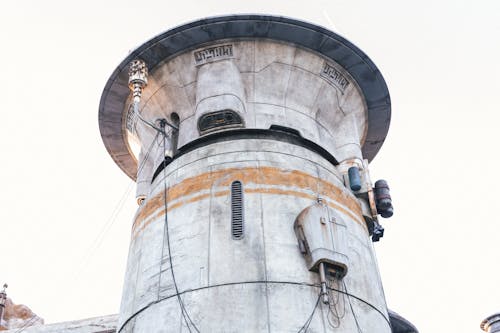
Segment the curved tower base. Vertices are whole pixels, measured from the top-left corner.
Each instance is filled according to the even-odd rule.
[[[356,332],[356,321],[363,332],[390,332],[386,307],[374,256],[371,240],[356,198],[341,182],[341,177],[331,163],[308,149],[284,142],[245,139],[215,143],[186,154],[173,161],[153,182],[151,196],[139,210],[135,220],[119,324],[122,332],[189,332],[186,323],[202,332],[296,332],[308,325],[315,332]],[[346,225],[346,248],[342,249],[349,260],[349,271],[343,279],[329,278],[329,304],[324,304],[320,297],[320,278],[318,273],[310,272],[294,231],[294,222],[304,208],[317,204],[318,199],[336,212],[337,223],[341,221]],[[242,183],[243,233],[240,239],[235,239],[232,230],[232,202],[235,198],[230,186],[235,182]],[[172,268],[185,312],[183,316],[172,278]],[[164,202],[165,185],[167,189],[168,211],[165,219]]]

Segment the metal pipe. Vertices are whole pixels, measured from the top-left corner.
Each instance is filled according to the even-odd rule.
[[[327,291],[326,280],[324,263],[322,261],[319,265],[319,269],[321,286],[321,292],[322,300],[324,304],[329,304],[328,292]]]
[[[359,170],[356,166],[355,166],[348,168],[348,175],[349,179],[350,187],[352,191],[359,191],[361,188],[361,182]]]

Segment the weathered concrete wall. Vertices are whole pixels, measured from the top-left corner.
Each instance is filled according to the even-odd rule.
[[[313,309],[318,298],[319,288],[311,286],[319,283],[318,274],[309,272],[298,245],[292,226],[298,214],[321,198],[336,211],[348,227],[348,247],[345,251],[350,260],[348,276],[344,277],[348,292],[371,304],[387,317],[386,306],[371,243],[358,201],[345,187],[341,177],[334,166],[310,150],[287,143],[270,140],[236,140],[207,146],[182,156],[171,163],[163,174],[154,181],[150,195],[135,217],[119,323],[123,332],[166,332],[189,331],[183,325],[179,304],[175,294],[168,257],[163,198],[165,176],[167,181],[168,218],[173,265],[178,287],[190,317],[201,332],[284,332],[297,332],[306,321]],[[234,240],[231,236],[231,213],[230,184],[237,179],[243,183],[244,197],[245,233],[242,240]],[[390,332],[390,328],[380,313],[352,297],[351,302],[361,329],[372,332]],[[355,322],[346,297],[334,292],[333,297],[340,299],[337,311],[345,313],[337,332],[352,332],[356,330]],[[311,323],[311,331],[330,332],[334,328],[328,324],[329,308],[321,304]]]
[[[265,40],[242,41],[238,40],[225,40],[185,53],[163,62],[151,71],[141,106],[141,115],[147,119],[169,118],[174,111],[180,117],[179,148],[201,136],[197,123],[200,116],[207,112],[228,109],[238,112],[243,119],[245,128],[269,129],[273,125],[286,126],[299,131],[302,136],[320,145],[334,155],[339,162],[351,159],[363,160],[361,149],[367,125],[366,106],[357,84],[346,71],[333,61],[293,45]],[[135,136],[140,141],[143,152],[147,151],[156,135],[154,130],[136,118],[134,123],[129,125],[129,136]],[[162,161],[163,149],[157,145],[137,177],[140,185]],[[230,50],[226,55],[214,56],[208,60],[196,62],[200,53],[223,48]],[[148,190],[141,187],[140,196]],[[139,164],[144,161],[142,153]],[[171,151],[170,144],[167,150]]]
[[[175,29],[147,42],[131,55],[145,61],[149,70],[148,86],[144,89],[139,107],[141,116],[152,123],[160,119],[179,120],[178,132],[168,128],[166,140],[131,111],[132,95],[127,92],[125,62],[113,73],[103,93],[100,109],[100,128],[106,147],[118,165],[130,176],[138,181],[138,198],[143,199],[134,220],[118,330],[124,332],[300,332],[312,317],[309,327],[313,332],[390,332],[387,310],[368,227],[377,215],[365,158],[373,158],[384,140],[390,117],[390,99],[383,79],[373,63],[361,51],[344,39],[322,28],[284,18],[252,16],[206,19]],[[298,243],[293,224],[302,211],[320,201],[335,218],[327,220],[345,227],[345,243],[339,251],[346,257],[347,273],[343,280],[329,278],[329,306],[319,302],[319,274],[310,271]],[[232,200],[231,186],[234,181],[242,182],[243,190],[244,237],[236,240],[231,233]],[[361,175],[362,190],[351,191],[346,175],[350,167],[357,167]],[[131,156],[131,141],[139,142],[138,164]],[[166,155],[175,159],[155,178]],[[268,130],[279,125],[279,133]],[[250,136],[258,132],[262,137]]]
[[[22,332],[29,333],[112,333],[116,332],[117,315],[108,315],[110,316],[105,316],[85,319],[51,324],[28,327],[22,329]],[[6,333],[11,333],[20,332],[20,328],[3,331]]]

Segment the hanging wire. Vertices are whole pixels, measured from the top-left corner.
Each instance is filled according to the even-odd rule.
[[[169,266],[175,291],[175,295],[178,301],[184,321],[189,331],[192,332],[191,328],[200,333],[190,316],[181,297],[175,277],[173,268],[172,255],[170,243],[168,216],[167,210],[168,202],[167,196],[168,194],[167,180],[164,176],[164,196],[164,206],[165,214],[164,227],[163,244],[167,243],[168,256]],[[363,333],[361,329],[356,315],[353,308],[347,288],[343,280],[344,291],[337,290],[329,285],[329,289],[338,291],[342,296],[338,296],[336,301],[329,302],[329,311],[339,323],[335,326],[327,316],[330,325],[335,328],[339,327],[340,321],[346,314],[346,305],[345,298],[346,296],[355,321],[358,333]],[[134,105],[134,112],[142,122],[149,126],[157,131],[157,137],[160,132],[163,136],[163,170],[166,170],[167,162],[166,157],[166,143],[167,135],[165,131],[165,124],[177,131],[178,127],[170,123],[164,119],[160,119],[160,128],[143,118],[138,111],[136,105]],[[321,296],[321,292],[310,315],[304,324],[296,333],[306,333],[319,306]],[[340,301],[340,297],[342,297],[343,309],[342,315],[339,315],[337,306]],[[161,266],[164,256],[164,246],[162,246],[160,262],[160,278],[161,276]],[[158,294],[158,300],[152,304],[161,301]],[[141,311],[150,306],[151,304],[142,309]],[[153,142],[157,141],[155,136]],[[332,296],[330,299],[334,299]]]
[[[337,307],[339,300],[340,296],[338,295],[337,294],[337,299],[335,301],[335,296],[333,291],[331,290],[332,286],[331,280],[327,280],[327,286],[329,289],[329,300],[328,307],[327,320],[329,324],[332,328],[338,328],[340,325],[340,317],[338,313]],[[335,321],[336,319],[336,323],[331,321],[330,316]]]
[[[138,109],[138,103],[133,103],[129,104],[128,111],[126,112],[130,112],[131,107],[133,111],[133,112],[138,118],[140,120],[147,125],[155,130],[159,133],[163,133],[165,129],[162,129],[157,126],[151,122],[143,118]],[[164,118],[160,120],[162,122],[170,127],[174,130],[178,130],[180,129],[176,126],[172,124],[165,119]]]
[[[30,325],[33,324],[37,318],[41,318],[36,315],[33,316],[26,322],[17,330],[13,333],[19,333],[32,326]]]
[[[110,229],[117,219],[134,185],[134,181],[130,181],[129,185],[127,187],[121,197],[119,201],[115,206],[111,214],[106,222],[102,227],[98,234],[90,246],[87,250],[82,260],[82,263],[76,274],[77,279],[80,274],[85,268],[97,249],[98,249],[105,238]],[[148,159],[155,143],[160,133],[157,133],[152,142],[148,148],[145,155],[138,168],[137,174],[139,174],[145,166]]]
[[[201,333],[197,327],[192,320],[186,308],[179,292],[177,283],[175,277],[173,266],[171,249],[170,242],[169,227],[167,207],[168,205],[168,201],[167,197],[168,193],[167,180],[165,176],[163,180],[164,189],[163,187],[164,195],[164,209],[165,213],[164,226],[163,243],[160,261],[160,274],[161,272],[161,263],[163,262],[164,252],[163,254],[165,241],[166,238],[167,245],[168,255],[170,270],[175,291],[179,305],[181,309],[182,316],[187,327],[190,333],[192,327],[197,333]],[[166,143],[167,135],[165,131],[165,126],[167,123],[163,118],[160,122],[161,129],[161,133],[163,136],[163,156],[166,157]],[[163,171],[165,172],[167,164],[167,161],[164,157],[163,164]]]
[[[311,323],[313,318],[316,311],[319,306],[321,295],[322,297],[321,291],[318,295],[317,300],[313,309],[310,315],[304,324],[298,331],[297,333],[306,333]]]
[[[347,287],[345,283],[345,281],[343,281],[343,283],[345,291],[348,295],[347,297],[348,299],[349,304],[353,317],[354,318],[358,333],[362,333],[362,331],[359,324],[358,320],[353,308],[349,295],[350,295],[348,292]]]
[[[329,309],[327,315],[327,319],[329,326],[335,329],[339,327],[340,327],[340,319],[336,309],[335,306],[331,307],[333,306],[329,305]]]
[[[342,300],[342,304],[343,310],[341,315],[339,315],[339,319],[340,319],[344,318],[347,312],[346,306],[347,304],[346,298],[348,298],[348,296],[346,292],[346,290],[342,290],[342,292],[338,292],[338,301],[340,304],[340,299]],[[342,289],[340,282],[334,289]],[[333,289],[332,292],[333,294]],[[337,281],[339,282],[341,281]]]
[[[337,286],[339,283],[338,279],[334,279],[332,280],[328,280],[329,298],[331,300],[328,305],[329,309],[328,310],[327,318],[329,325],[333,328],[339,328],[341,321],[344,317],[346,313],[346,302],[345,298],[346,296],[344,291],[339,291],[340,286]],[[344,307],[341,313],[340,308]],[[335,294],[337,295],[335,298]]]
[[[130,193],[133,186],[133,182],[131,182],[126,188],[117,204],[116,205],[113,210],[107,221],[102,226],[99,232],[85,253],[84,258],[83,256],[81,267],[77,270],[76,276],[78,277],[85,268],[97,249],[99,248],[107,233],[116,220],[128,197]]]
[[[320,285],[311,283],[290,281],[262,280],[256,280],[254,281],[238,281],[226,283],[216,284],[196,288],[186,289],[178,293],[181,295],[194,292],[228,286],[256,284],[279,284],[320,288]],[[178,296],[175,294],[171,295],[154,300],[143,306],[128,317],[117,330],[117,332],[121,332],[124,328],[127,325],[139,315],[151,307],[156,305],[166,300]],[[334,290],[344,294],[357,300],[358,301],[363,303],[378,313],[386,322],[392,331],[392,327],[389,319],[385,316],[383,312],[374,305],[359,297],[342,290]]]

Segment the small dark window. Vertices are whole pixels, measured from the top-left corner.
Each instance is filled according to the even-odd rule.
[[[234,181],[231,185],[231,231],[233,239],[239,240],[243,238],[244,232],[244,227],[243,204],[243,194],[242,183],[239,181]]]
[[[218,129],[230,128],[237,127],[242,127],[243,125],[242,119],[239,114],[234,111],[230,110],[222,110],[219,111],[207,113],[201,116],[198,121],[198,127],[199,131],[203,134],[210,131]]]
[[[172,131],[172,153],[174,157],[177,152],[178,144],[179,131],[180,121],[179,115],[177,113],[173,112],[172,114],[171,112],[170,118],[174,126],[178,127]]]

